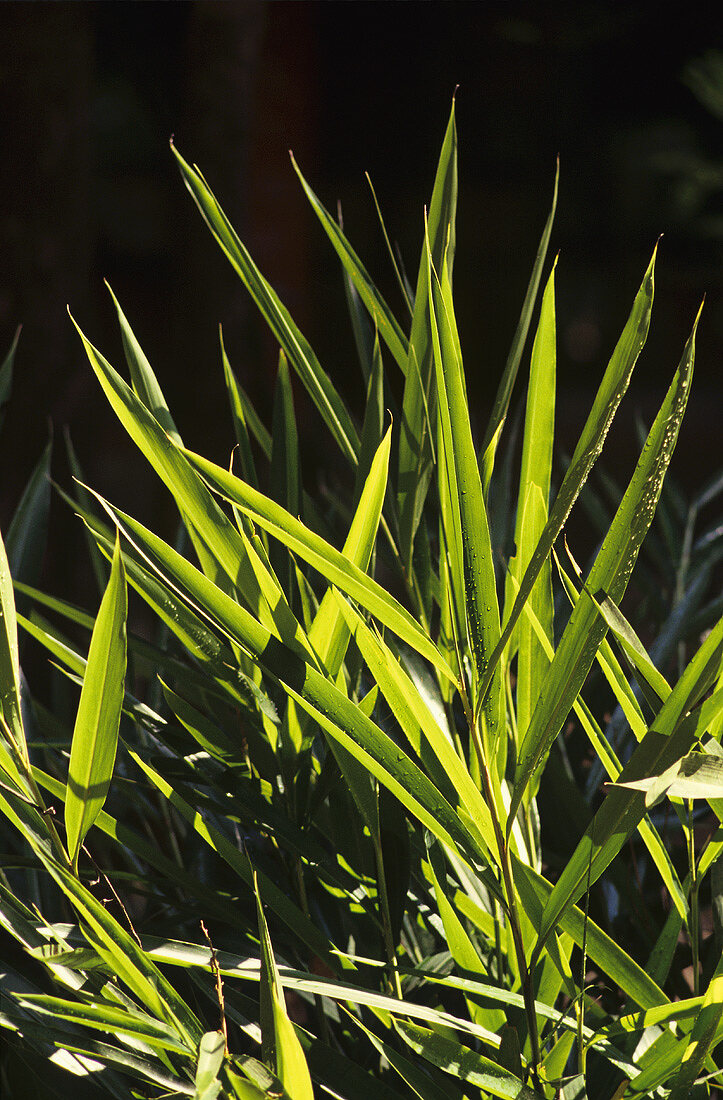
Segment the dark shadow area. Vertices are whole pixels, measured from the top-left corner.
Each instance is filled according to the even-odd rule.
[[[560,199],[551,248],[561,253],[558,267],[559,447],[572,449],[657,237],[662,232],[652,330],[628,399],[603,454],[603,462],[625,484],[636,458],[635,410],[650,424],[678,361],[703,292],[707,293],[693,392],[672,473],[693,490],[719,462],[720,364],[723,349],[720,96],[723,83],[712,8],[682,16],[649,3],[318,3],[207,0],[175,3],[4,3],[1,8],[4,153],[0,188],[0,336],[3,352],[22,323],[14,390],[0,442],[3,467],[2,520],[5,525],[46,442],[49,417],[55,425],[53,475],[67,480],[60,427],[67,424],[88,480],[132,513],[172,523],[172,506],[103,401],[65,308],[117,368],[123,368],[121,341],[104,278],[108,279],[153,365],[187,445],[225,464],[233,439],[223,383],[217,326],[222,322],[231,363],[264,417],[270,418],[277,352],[237,277],[212,241],[180,180],[167,144],[171,133],[185,158],[198,163],[229,216],[352,407],[358,409],[362,389],[337,261],[289,165],[288,148],[329,210],[341,200],[347,234],[403,322],[407,319],[363,172],[373,181],[390,233],[414,282],[423,220],[453,89],[459,84],[460,193],[455,291],[471,400],[481,435],[511,339],[552,191],[555,157],[561,157]],[[296,385],[305,480],[312,485],[323,457],[326,436],[304,392]],[[53,510],[70,547],[81,548],[77,523],[56,503]]]

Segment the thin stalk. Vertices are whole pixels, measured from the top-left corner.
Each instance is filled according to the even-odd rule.
[[[690,921],[689,930],[692,954],[693,980],[693,994],[697,997],[700,993],[700,977],[699,970],[700,954],[699,931],[699,891],[698,870],[695,855],[695,844],[693,818],[693,804],[691,799],[687,801],[688,814],[687,836],[688,842],[688,853],[691,881],[690,904]]]

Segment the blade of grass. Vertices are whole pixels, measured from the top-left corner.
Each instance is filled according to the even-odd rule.
[[[125,574],[119,540],[117,536],[110,578],[93,630],[72,742],[68,775],[65,813],[68,853],[76,872],[79,853],[85,837],[104,804],[114,769],[119,726],[124,693],[127,652],[126,630],[127,600]]]
[[[20,671],[18,649],[17,622],[11,574],[4,542],[0,535],[0,682],[2,689],[0,696],[0,712],[3,718],[6,731],[10,734],[13,749],[19,754],[25,765],[30,766],[20,706]]]
[[[334,386],[324,371],[311,347],[295,324],[286,308],[261,273],[236,233],[198,169],[189,166],[171,142],[171,149],[177,161],[184,182],[212,233],[256,303],[279,344],[297,373],[342,452],[352,466],[356,465],[359,445],[358,436],[350,415]]]
[[[300,515],[301,499],[300,461],[297,430],[292,389],[287,360],[282,350],[279,355],[278,373],[274,393],[271,465],[270,470],[270,496],[294,515]],[[282,587],[288,599],[291,601],[293,569],[292,561],[284,548],[274,542],[269,551],[271,565],[277,577],[282,578]]]
[[[252,420],[249,416],[250,408],[231,368],[224,344],[222,329],[219,325],[219,334],[224,374],[235,434],[239,448],[244,479],[258,489],[258,482],[247,422]],[[270,459],[271,447],[271,440],[267,439],[267,446],[264,451],[266,457]],[[258,429],[263,427],[259,420],[256,435],[258,439]],[[268,436],[267,429],[263,429],[264,439]]]
[[[497,1063],[465,1046],[448,1036],[408,1021],[395,1019],[395,1028],[410,1048],[436,1066],[458,1079],[479,1087],[492,1096],[499,1097],[503,1100],[541,1100],[543,1094],[525,1086],[520,1079]]]
[[[34,1010],[52,1017],[79,1023],[86,1027],[128,1036],[150,1046],[188,1056],[194,1051],[186,1045],[174,1029],[156,1020],[144,1013],[130,1013],[124,1008],[116,1007],[100,1001],[87,1001],[79,1002],[41,994],[26,994],[18,1000],[21,1007],[28,1005]]]
[[[674,448],[687,401],[695,354],[695,336],[699,314],[668,392],[649,434],[633,476],[587,579],[586,588],[593,592],[604,591],[615,604],[619,603],[624,593],[641,545],[652,520],[664,477]],[[534,712],[528,731],[523,754],[519,762],[508,820],[509,832],[527,786],[545,758],[588,673],[607,628],[592,599],[584,590],[572,614],[556,652],[546,682],[546,690]],[[514,605],[520,601],[522,586]]]
[[[458,602],[465,607],[475,674],[475,689],[483,675],[489,654],[493,651],[500,635],[499,611],[487,516],[468,410],[458,334],[454,317],[448,263],[443,264],[441,281],[433,267],[430,244],[427,238],[430,289],[429,310],[442,434],[439,451],[448,471],[455,470],[448,487],[451,497],[456,490],[464,575],[464,592]],[[501,676],[498,669],[493,677],[484,705],[483,733],[485,756],[491,771],[504,772],[503,758],[499,750],[501,741],[505,741]],[[476,694],[470,700],[471,708],[476,711]]]
[[[112,289],[106,279],[106,286],[113,300],[117,313],[126,361],[130,372],[133,389],[140,400],[148,409],[164,430],[175,443],[182,445],[182,440],[169,409],[155,374],[127,320]]]
[[[490,657],[480,694],[481,701],[493,679],[494,671],[537,578],[600,452],[616,411],[629,383],[635,364],[647,338],[653,299],[656,247],[642,283],[635,300],[630,315],[609,363],[565,475],[550,512],[550,516],[521,582],[519,591],[498,643]]]
[[[403,372],[407,370],[408,350],[408,341],[390,309],[375,286],[361,261],[349,243],[341,228],[324,207],[305,179],[294,157],[290,153],[292,164],[308,200],[339,257],[343,266],[375,324],[379,333]]]
[[[689,751],[696,738],[704,732],[708,717],[705,702],[698,713],[693,709],[717,674],[723,649],[723,620],[722,618],[701,646],[620,775],[621,782],[643,779],[649,775],[660,774]],[[601,806],[563,871],[546,905],[539,929],[538,954],[548,934],[560,921],[562,915],[604,871],[646,812],[645,800],[641,792],[618,789],[612,791]],[[714,711],[719,702],[712,697]]]
[[[273,1049],[277,1075],[290,1100],[313,1100],[313,1089],[307,1063],[303,1050],[287,1012],[281,984],[254,872],[254,884],[261,951],[261,1011],[262,1029],[264,1020],[264,1000],[267,999],[268,1009],[267,1016],[273,1029]]]
[[[554,431],[556,362],[555,269],[554,264],[543,296],[539,323],[533,347],[527,398],[515,536],[516,556],[509,564],[516,578],[521,579],[547,522],[551,475]],[[533,710],[549,667],[549,661],[533,631],[529,620],[523,619],[517,625],[518,654],[516,695],[518,742],[523,745]],[[549,558],[542,566],[537,580],[530,593],[529,603],[549,640],[553,642],[553,608],[551,562]]]
[[[506,418],[511,397],[529,329],[547,252],[556,210],[559,178],[559,158],[557,159],[552,204],[541,238],[514,338],[498,388],[490,418],[480,450],[483,486],[486,495],[488,490],[499,440]]]
[[[257,554],[249,551],[249,544],[228,520],[178,448],[146,407],[105,359],[84,336],[76,324],[90,362],[111,406],[130,436],[170,490],[181,512],[190,522],[198,536],[202,538],[220,568],[274,633],[278,630],[292,649],[313,659],[306,637],[275,583],[269,576]]]
[[[417,281],[401,416],[397,476],[396,480],[400,531],[400,554],[406,571],[411,571],[414,541],[432,472],[432,454],[429,425],[436,422],[436,407],[432,387],[433,357],[429,319],[429,282],[426,246],[423,241]],[[454,100],[440,155],[427,221],[427,232],[434,267],[440,271],[445,260],[449,268],[450,280],[455,248],[455,226],[457,195],[457,142]]]

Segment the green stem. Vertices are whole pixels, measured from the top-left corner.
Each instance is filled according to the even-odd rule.
[[[693,818],[693,802],[688,799],[688,825],[687,829],[688,837],[688,851],[691,880],[690,907],[690,925],[689,930],[691,943],[693,975],[693,990],[694,996],[698,996],[700,992],[699,957],[699,887],[695,854],[695,844]]]

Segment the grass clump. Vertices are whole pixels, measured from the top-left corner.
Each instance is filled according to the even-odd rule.
[[[556,374],[555,264],[546,262],[558,185],[482,444],[473,437],[452,289],[456,234],[457,140],[453,108],[441,150],[414,287],[399,276],[411,319],[402,325],[295,164],[306,194],[341,263],[367,402],[355,417],[229,222],[200,172],[172,149],[186,187],[280,345],[272,433],[263,425],[220,348],[237,447],[229,470],[186,448],[142,347],[116,301],[130,385],[78,329],[89,362],[112,409],[176,501],[180,538],[167,541],[78,481],[69,500],[83,521],[103,600],[95,617],[28,584],[25,554],[43,523],[44,466],[31,480],[0,555],[2,717],[0,799],[8,857],[0,885],[0,920],[17,949],[4,970],[2,1023],[10,1042],[6,1085],[19,1058],[48,1059],[114,1096],[311,1097],[462,1098],[686,1096],[715,1088],[723,1015],[720,923],[704,938],[701,911],[720,912],[723,790],[723,617],[708,591],[721,531],[697,532],[697,515],[723,488],[719,478],[688,504],[663,485],[690,390],[698,317],[624,491],[588,481],[648,335],[654,296],[654,252],[566,469],[553,481]],[[300,473],[291,373],[303,384],[346,465],[351,488],[317,500]],[[72,714],[35,698],[20,673],[18,629],[47,648],[61,673],[83,686]],[[657,634],[647,649],[619,608],[651,524],[639,571],[649,581],[661,567],[670,582],[670,600],[648,583]],[[584,573],[562,541],[566,521],[583,489],[583,502],[600,526],[600,547]],[[520,452],[506,417],[534,318]],[[140,595],[159,622],[153,642],[127,628],[128,587]],[[90,647],[69,642],[66,632],[86,632]]]

